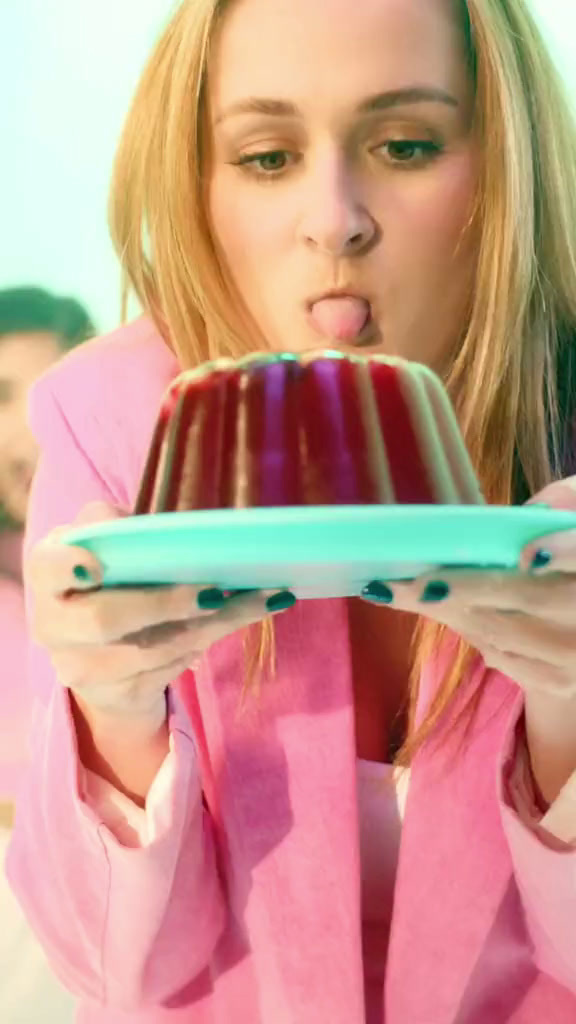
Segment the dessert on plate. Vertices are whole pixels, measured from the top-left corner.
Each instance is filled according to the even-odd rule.
[[[484,501],[443,384],[428,368],[405,360],[378,355],[345,355],[338,352],[320,351],[306,354],[256,353],[239,360],[219,359],[177,376],[163,400],[134,513],[139,514],[200,510],[311,505],[430,504],[478,504]]]

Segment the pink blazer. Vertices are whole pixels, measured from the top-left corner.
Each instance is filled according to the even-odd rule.
[[[23,589],[20,583],[22,538],[19,534],[3,533],[0,537],[0,802],[13,802],[16,797],[26,759],[28,733],[31,711],[26,669],[27,645]]]
[[[83,800],[78,780],[76,741],[67,702],[42,651],[32,650],[32,682],[44,712],[36,718],[31,766],[8,860],[10,882],[60,978],[82,999],[82,1024],[360,1024],[364,1021],[354,727],[348,634],[344,601],[302,602],[278,620],[278,678],[264,687],[260,702],[238,715],[238,684],[242,654],[238,636],[217,644],[196,675],[183,675],[173,692],[171,726],[179,779],[159,838],[142,849],[123,848]],[[519,689],[507,679],[492,673],[466,753],[455,771],[442,766],[428,746],[413,764],[402,835],[384,997],[385,1024],[573,1024],[576,1019],[576,849],[548,842],[522,822],[506,798],[505,780],[523,702]],[[32,403],[32,423],[44,449],[32,500],[29,546],[56,524],[68,522],[87,501],[103,499],[128,509],[134,501],[161,394],[178,367],[146,318],[73,352],[38,385]],[[423,678],[420,715],[439,681],[432,665]]]

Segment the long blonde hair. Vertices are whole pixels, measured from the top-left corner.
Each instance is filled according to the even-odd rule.
[[[525,0],[455,0],[476,90],[475,130],[481,156],[480,180],[475,211],[478,228],[478,260],[475,287],[462,343],[447,372],[445,381],[487,500],[505,505],[519,500],[519,489],[532,494],[561,474],[557,380],[560,336],[576,323],[576,128],[564,87]],[[240,356],[256,347],[241,321],[241,303],[222,273],[206,219],[203,177],[205,76],[213,35],[226,4],[220,0],[186,0],[176,10],[146,65],[126,121],[116,156],[109,205],[110,233],[123,270],[123,320],[131,288],[185,369],[220,355]],[[448,670],[418,729],[414,723],[421,668],[443,640],[443,629],[422,619],[417,630],[410,690],[408,738],[395,761],[408,765],[448,709],[475,652],[460,641]],[[256,628],[249,679],[256,665],[275,664],[273,624],[269,621]],[[470,723],[480,690],[463,709]]]

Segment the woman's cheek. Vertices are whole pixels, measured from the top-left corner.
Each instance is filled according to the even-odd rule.
[[[474,167],[469,158],[463,156],[446,166],[443,178],[439,185],[436,201],[428,205],[428,230],[435,233],[436,237],[445,240],[447,244],[458,240],[469,225],[473,213],[477,181]]]

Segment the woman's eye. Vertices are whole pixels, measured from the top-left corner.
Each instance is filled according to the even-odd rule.
[[[429,140],[391,140],[376,147],[376,151],[384,154],[387,162],[391,165],[421,166],[430,162],[442,152],[442,147],[436,143]],[[275,177],[279,177],[291,167],[298,160],[295,155],[285,150],[271,150],[241,155],[233,164],[256,177],[271,179]]]
[[[260,176],[265,176],[272,177],[287,169],[290,159],[290,155],[287,151],[279,150],[256,153],[246,154],[240,157],[236,162],[236,166],[244,168]]]
[[[379,150],[384,151],[390,163],[397,164],[419,165],[430,162],[441,153],[442,149],[438,144],[428,140],[391,140],[378,147]]]

